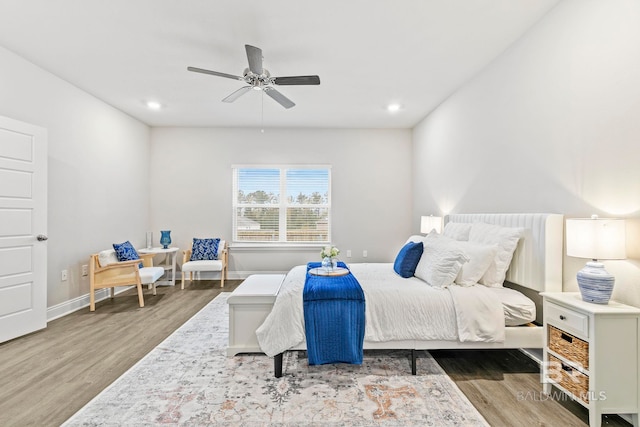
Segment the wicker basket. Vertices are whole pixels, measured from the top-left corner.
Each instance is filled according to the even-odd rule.
[[[548,324],[548,340],[549,338],[548,348],[570,361],[581,367],[585,370],[589,370],[589,343],[582,340],[574,336],[552,326]]]
[[[587,404],[589,403],[589,377],[578,370],[569,366],[550,354],[549,355],[549,365],[548,374],[549,378],[556,382],[573,395]]]

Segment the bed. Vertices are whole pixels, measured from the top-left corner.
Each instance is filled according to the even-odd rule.
[[[416,352],[420,350],[441,349],[482,349],[543,348],[542,311],[538,292],[562,291],[562,268],[563,216],[558,214],[536,214],[458,214],[446,216],[444,234],[454,240],[465,241],[464,230],[487,228],[490,241],[495,230],[518,231],[517,246],[503,268],[507,269],[500,278],[498,286],[475,285],[434,287],[417,277],[402,278],[394,272],[393,264],[352,264],[348,266],[363,288],[366,302],[366,321],[363,349],[411,349],[411,370],[416,375]],[[302,290],[306,273],[305,266],[296,266],[288,273],[281,286],[272,311],[256,332],[261,347],[265,354],[273,356],[276,377],[282,376],[282,356],[284,351],[306,349],[302,311]],[[492,256],[499,263],[500,254],[497,248]],[[433,306],[437,306],[444,314],[434,314]],[[531,301],[534,307],[527,307],[526,300]],[[427,257],[427,244],[422,258]],[[501,320],[496,324],[498,314]]]

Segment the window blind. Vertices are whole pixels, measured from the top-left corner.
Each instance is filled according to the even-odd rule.
[[[234,196],[233,217],[234,241],[239,242],[308,243],[330,243],[331,207],[331,179],[330,168],[326,166],[297,166],[265,167],[233,167]]]

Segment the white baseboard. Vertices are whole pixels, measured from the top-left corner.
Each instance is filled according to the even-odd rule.
[[[258,274],[284,274],[288,273],[288,269],[287,271],[276,271],[270,270],[272,271],[239,271],[231,273],[229,273],[228,277],[232,279],[231,275],[233,274],[233,278],[238,280],[241,279],[245,279],[251,275]]]
[[[47,308],[47,320],[48,322],[59,318],[89,306],[90,302],[89,293],[80,296],[68,301]],[[243,280],[253,274],[286,274],[288,271],[228,271],[227,278],[231,280]],[[201,272],[200,280],[218,280],[220,277],[220,273],[214,272]],[[101,289],[96,292],[96,302],[109,298],[109,289]],[[134,287],[116,287],[116,295]],[[176,272],[176,279],[180,281],[181,277],[180,272]]]
[[[251,275],[256,274],[285,274],[289,271],[229,271],[227,274],[227,280],[243,280]],[[219,280],[221,274],[217,272],[200,272],[200,280]],[[194,274],[194,278],[197,278],[197,273]],[[186,280],[188,280],[188,276],[186,275]]]
[[[89,293],[70,300],[47,308],[47,322],[54,320],[84,308],[89,307],[90,303],[90,298]],[[95,294],[96,298],[96,302],[101,301],[110,297],[110,289],[100,289]],[[117,287],[115,293],[118,294],[126,291],[134,286],[128,287]]]

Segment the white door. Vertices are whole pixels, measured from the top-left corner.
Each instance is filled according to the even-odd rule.
[[[47,289],[46,276],[47,254],[46,234],[47,230],[47,134],[46,129],[0,116],[0,343],[46,327],[47,321]]]

